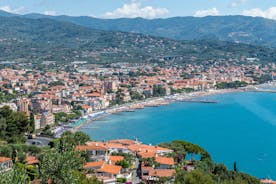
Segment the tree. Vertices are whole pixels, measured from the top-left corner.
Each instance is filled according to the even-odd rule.
[[[53,134],[51,130],[51,127],[48,125],[47,124],[43,130],[42,130],[41,134],[45,136],[50,136],[50,138]]]
[[[3,138],[6,136],[6,131],[5,131],[7,127],[8,126],[5,118],[0,118],[0,137]]]
[[[26,133],[28,130],[30,124],[29,120],[23,112],[15,112],[11,110],[8,106],[3,106],[5,107],[0,108],[0,124],[1,128],[0,131],[1,139],[6,141],[9,143],[21,143],[25,142],[25,138],[24,133]]]
[[[123,160],[119,161],[118,160],[115,164],[115,165],[122,166],[122,168],[127,169],[125,168],[129,168],[129,163],[127,161]]]
[[[166,91],[165,88],[164,88],[160,85],[154,85],[153,88],[153,95],[154,97],[165,96],[166,95]]]
[[[71,150],[77,145],[83,145],[88,141],[90,140],[89,136],[86,134],[82,132],[79,132],[73,133],[69,131],[67,131],[62,134],[61,138],[53,140],[53,141],[49,143],[51,147],[55,147],[59,152]]]
[[[237,166],[237,164],[235,160],[234,163],[233,169],[236,173],[238,171]]]
[[[30,182],[30,180],[25,170],[16,166],[10,171],[8,172],[0,172],[0,183],[3,184],[29,184]]]
[[[198,170],[195,170],[185,175],[184,179],[184,183],[182,184],[211,184],[215,183],[211,176],[207,174],[205,174],[202,172]]]
[[[35,130],[35,124],[34,113],[31,113],[30,116],[30,133],[33,133]]]
[[[86,134],[82,132],[79,131],[74,134],[74,139],[75,143],[79,145],[83,145],[90,140],[90,137]]]
[[[125,178],[117,178],[117,182],[120,183],[126,183],[127,181],[127,179]]]
[[[39,157],[40,162],[39,166],[39,170],[40,176],[42,180],[44,183],[49,180],[51,180],[53,184],[77,184],[79,176],[79,175],[75,173],[81,170],[84,162],[84,159],[80,157],[78,153],[74,151],[69,151],[59,152],[55,150],[53,150],[49,152],[49,151],[42,153]]]

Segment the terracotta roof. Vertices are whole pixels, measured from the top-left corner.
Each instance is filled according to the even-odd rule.
[[[99,145],[80,145],[78,146],[77,147],[76,145],[75,150],[83,151],[98,150],[105,150],[106,152],[107,148],[106,147]]]
[[[109,156],[109,160],[110,160],[112,164],[115,164],[116,162],[124,160],[124,157],[122,156]]]
[[[39,160],[34,156],[27,156],[26,161],[28,165],[38,164],[39,162]]]
[[[103,164],[103,166],[99,169],[96,171],[107,173],[116,174],[120,174],[122,166],[121,168],[121,166],[117,166],[109,164]]]
[[[149,175],[147,176],[163,177],[171,177],[175,174],[175,170],[173,169],[154,169],[151,167],[142,167],[142,170],[146,171],[145,170],[149,172]]]
[[[5,157],[0,157],[0,163],[5,162],[11,160],[11,158]]]
[[[156,155],[156,153],[154,152],[139,152],[138,155],[142,158],[154,158]]]
[[[155,158],[157,163],[169,165],[174,165],[174,159],[173,158],[163,157],[158,156]]]
[[[263,179],[259,181],[262,183],[260,184],[276,184],[276,181],[275,181],[268,179]]]
[[[127,147],[122,144],[118,143],[106,143],[106,146],[109,148],[116,148],[123,149],[127,149]]]
[[[157,146],[153,146],[142,144],[134,144],[136,145],[132,145],[128,146],[129,149],[134,152],[151,152],[166,151],[172,151],[172,150],[165,148],[164,148]]]
[[[84,109],[90,109],[92,107],[88,105],[82,105],[81,107]]]
[[[105,147],[107,150],[108,148],[105,142],[100,142],[90,141],[86,143],[86,145],[91,146],[98,146]]]
[[[100,97],[102,95],[99,93],[93,92],[95,93],[91,93],[85,95],[88,97]]]
[[[87,162],[84,164],[84,168],[87,169],[95,167],[102,167],[104,163],[104,161],[100,161],[98,162]]]
[[[175,174],[175,170],[171,169],[157,169],[151,172],[150,173],[149,175],[151,176],[162,177],[171,177]]]
[[[133,140],[125,139],[119,139],[117,140],[111,140],[108,142],[113,143],[119,143],[125,145],[132,145],[137,143]]]

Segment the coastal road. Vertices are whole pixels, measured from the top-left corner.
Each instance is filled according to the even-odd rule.
[[[47,146],[52,139],[51,138],[43,137],[38,137],[31,139],[27,139],[26,142],[26,144],[31,145],[43,146]]]

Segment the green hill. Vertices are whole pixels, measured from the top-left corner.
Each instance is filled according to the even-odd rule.
[[[166,38],[156,37],[141,34],[121,32],[114,32],[98,30],[94,30],[66,22],[62,22],[49,19],[30,19],[18,17],[0,17],[0,60],[33,61],[53,60],[60,61],[65,61],[84,60],[92,62],[130,62],[161,61],[190,62],[198,62],[213,59],[217,59],[221,60],[230,58],[237,59],[241,57],[258,57],[264,62],[275,61],[276,56],[276,52],[272,49],[242,44],[218,41],[208,41],[204,40],[198,41],[178,41]]]
[[[98,29],[110,31],[122,31],[140,33],[180,40],[192,40],[196,39],[198,40],[205,39],[238,42],[259,45],[272,47],[276,47],[276,21],[257,17],[237,16],[211,16],[199,18],[200,17],[176,17],[165,19],[157,19],[149,20],[140,18],[130,19],[125,18],[123,19],[100,19],[88,17],[53,16],[48,16],[48,18],[61,21],[70,22],[79,25],[94,29]],[[24,15],[30,18],[45,18],[45,15],[34,14]]]

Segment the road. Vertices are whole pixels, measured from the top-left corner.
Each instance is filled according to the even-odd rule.
[[[38,137],[31,139],[27,139],[26,142],[26,144],[31,145],[43,146],[47,146],[52,139],[51,138],[43,137]]]
[[[137,176],[138,173],[137,172],[139,168],[139,161],[136,157],[135,164],[135,168],[136,168],[132,173],[132,183],[135,184],[139,184],[140,183],[140,179],[138,175]]]

